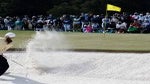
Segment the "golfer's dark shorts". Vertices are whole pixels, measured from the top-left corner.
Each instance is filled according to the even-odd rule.
[[[4,74],[9,67],[9,65],[6,58],[1,55],[0,56],[0,76]]]

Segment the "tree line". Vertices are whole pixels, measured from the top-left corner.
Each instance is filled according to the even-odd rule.
[[[112,4],[118,6],[122,8],[122,12],[126,12],[131,13],[136,12],[140,12],[144,13],[145,12],[149,12],[150,8],[149,9],[150,2],[147,0],[113,0],[0,0],[0,16],[4,16],[9,15],[9,16],[20,15],[35,15],[44,14],[42,15],[48,14],[50,13],[54,15],[59,16],[63,14],[80,14],[82,12],[98,14],[105,14],[106,10],[106,4]]]

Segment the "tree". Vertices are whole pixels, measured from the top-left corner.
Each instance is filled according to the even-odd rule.
[[[122,12],[127,12],[131,13],[136,12],[148,12],[150,9],[149,7],[150,3],[148,0],[114,0],[0,0],[0,16],[13,15],[23,15],[27,14],[28,15],[34,15],[43,14],[52,13],[56,15],[69,14],[80,14],[82,12],[87,12],[85,13],[91,12],[95,14],[101,14],[106,12],[106,5],[107,3],[111,4],[116,5],[122,8]]]

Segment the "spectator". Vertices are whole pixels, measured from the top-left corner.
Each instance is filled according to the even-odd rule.
[[[9,25],[10,19],[10,17],[8,15],[4,20],[6,30],[11,30],[10,23]]]
[[[140,32],[145,33],[150,33],[150,22],[148,20],[144,20],[144,22],[142,24],[142,31]]]
[[[89,25],[85,26],[85,33],[89,33],[92,32],[92,27],[89,23]]]
[[[106,31],[109,26],[110,24],[110,19],[108,17],[104,17],[102,20],[102,24],[103,32],[105,32],[105,29]]]
[[[127,25],[124,21],[123,24],[120,20],[116,25],[117,34],[118,33],[125,33],[127,30]]]
[[[22,22],[19,17],[18,19],[17,17],[17,20],[15,22],[15,29],[18,30],[22,30],[23,23]]]
[[[29,24],[28,19],[25,19],[25,17],[22,21],[23,26],[22,24],[23,27],[23,30],[29,30]]]
[[[63,26],[65,33],[67,31],[71,31],[72,22],[69,16],[66,15],[63,20]]]
[[[139,33],[141,29],[141,25],[139,21],[136,19],[135,19],[133,23],[131,23],[127,31],[130,33]]]
[[[39,18],[39,19],[36,24],[36,31],[44,31],[43,27],[44,23],[42,19],[43,18]]]
[[[76,31],[81,31],[81,22],[79,17],[77,16],[76,15],[73,19],[73,30]]]
[[[31,22],[32,26],[32,30],[36,30],[37,19],[36,16],[32,16]]]
[[[93,32],[99,32],[100,28],[100,25],[97,23],[92,23],[92,28]]]

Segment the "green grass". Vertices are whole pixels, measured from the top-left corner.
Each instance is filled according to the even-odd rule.
[[[118,51],[150,51],[150,34],[111,34],[93,33],[79,33],[71,32],[65,33],[61,32],[65,36],[70,46],[71,44],[71,49],[80,50],[98,50]],[[11,31],[15,33],[16,33],[17,37],[15,38],[14,39],[14,47],[12,48],[25,48],[25,46],[27,42],[35,33],[34,31]],[[5,33],[9,31],[0,31],[0,36],[4,36]]]
[[[73,48],[76,49],[85,49],[102,50],[108,50],[112,51],[110,50],[121,51],[150,51],[150,35],[148,34],[108,34],[92,33],[67,33],[66,36],[69,40],[71,45],[72,44],[73,44]]]

